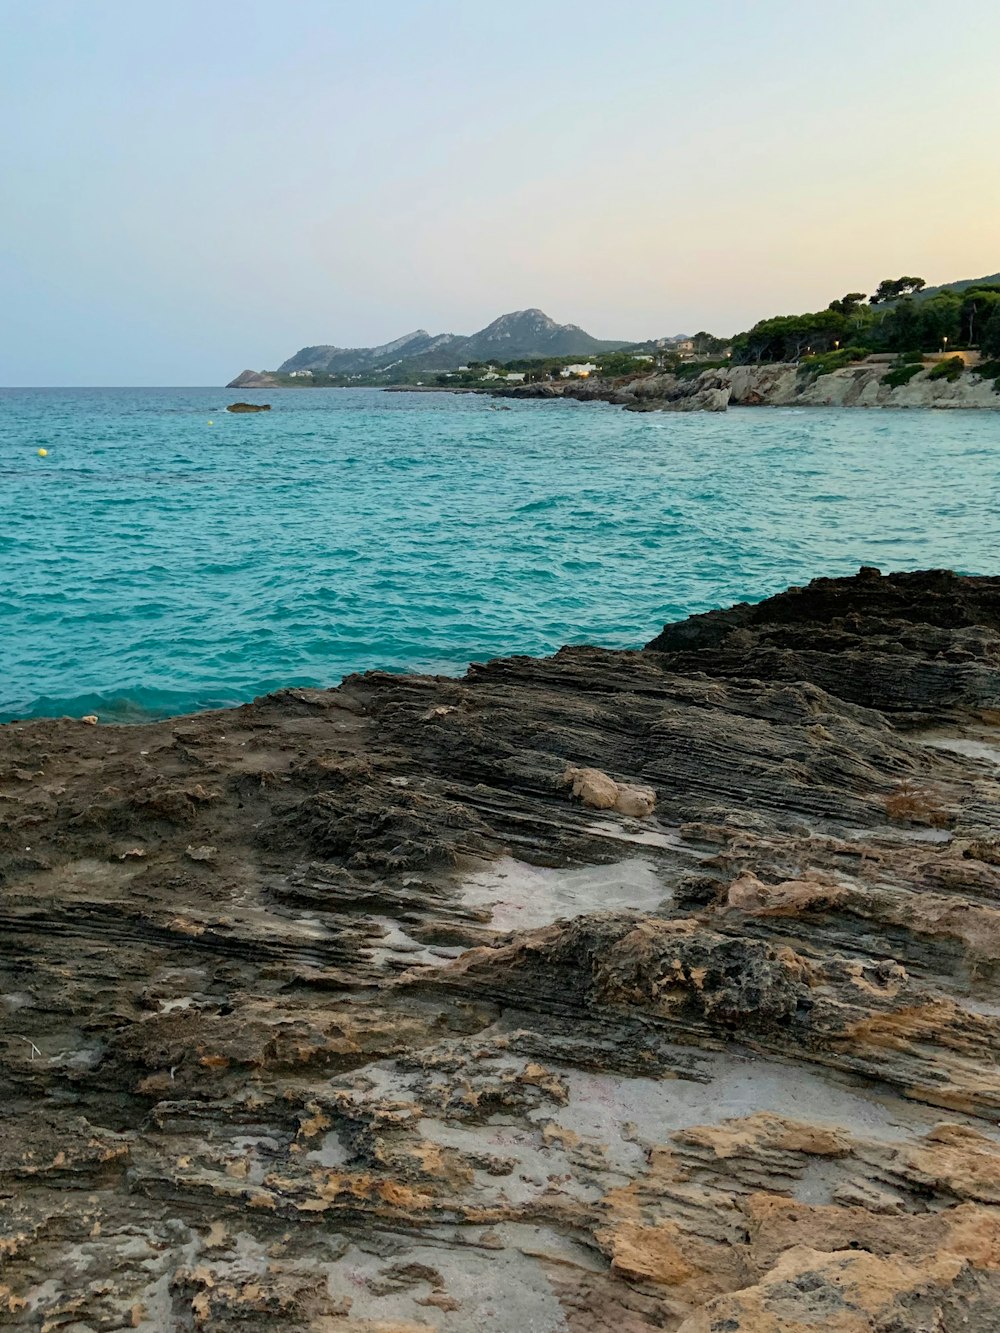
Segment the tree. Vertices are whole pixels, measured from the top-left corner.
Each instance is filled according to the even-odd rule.
[[[717,337],[705,331],[700,331],[691,338],[694,354],[701,356],[710,356],[717,355],[725,350],[729,345],[729,340]]]
[[[899,300],[902,296],[919,292],[926,284],[922,278],[908,276],[904,276],[897,279],[886,279],[882,281],[876,291],[869,299],[871,306]]]
[[[865,294],[860,292],[850,292],[841,298],[830,302],[828,309],[846,317],[854,315],[862,302],[866,300]]]
[[[921,337],[921,348],[926,349],[933,349],[950,343],[954,346],[960,339],[962,298],[958,295],[949,291],[940,293],[918,305],[918,313]]]
[[[983,325],[980,336],[980,348],[984,357],[990,360],[1000,360],[1000,306],[996,306],[992,311]]]
[[[879,331],[881,343],[889,350],[901,352],[922,350],[924,343],[924,334],[923,327],[916,303],[909,297],[897,302],[883,318]]]
[[[994,309],[1000,306],[1000,286],[992,285],[982,285],[967,288],[962,294],[963,298],[961,309],[961,338],[970,345],[975,343],[977,335],[989,319]]]
[[[849,327],[843,315],[831,309],[797,316],[780,316],[758,322],[749,332],[739,335],[733,342],[733,360],[737,363],[756,362],[795,361],[807,354],[816,354],[831,350],[838,343],[844,341]]]

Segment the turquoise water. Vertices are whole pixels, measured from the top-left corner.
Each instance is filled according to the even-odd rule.
[[[1000,413],[748,410],[719,415],[630,414],[602,405],[516,402],[505,412],[483,397],[305,389],[268,391],[271,413],[232,417],[222,410],[234,393],[215,389],[0,391],[0,717],[97,713],[107,718],[173,713],[242,701],[280,685],[336,683],[345,673],[374,667],[452,672],[495,654],[550,652],[565,642],[640,646],[668,620],[740,599],[757,599],[815,575],[847,573],[866,563],[889,569],[940,566],[995,573],[1000,562]]]

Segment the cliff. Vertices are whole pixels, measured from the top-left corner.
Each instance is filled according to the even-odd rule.
[[[821,406],[887,408],[1000,408],[1000,397],[994,377],[982,377],[969,369],[953,382],[943,379],[930,379],[932,365],[921,369],[907,384],[893,387],[882,382],[891,367],[883,361],[852,365],[828,374],[814,375],[794,364],[747,365],[710,369],[696,375],[657,373],[635,377],[625,381],[592,380],[530,385],[495,392],[506,396],[529,397],[571,397],[586,401],[609,401],[637,411],[724,411],[731,406]]]
[[[1000,781],[1000,579],[863,571],[666,627],[643,652],[571,647],[544,661],[518,657],[474,667],[461,679],[364,674],[331,691],[289,689],[240,708],[127,728],[57,718],[0,727],[2,950],[0,957],[0,1321],[5,1327],[342,1333],[744,1332],[995,1329],[1000,1301]]]

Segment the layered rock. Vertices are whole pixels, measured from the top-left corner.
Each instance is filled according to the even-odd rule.
[[[982,377],[969,370],[953,382],[945,378],[932,380],[928,366],[906,384],[894,387],[883,382],[890,366],[882,361],[853,365],[819,376],[795,364],[742,365],[709,369],[692,376],[658,372],[619,381],[595,379],[588,381],[530,385],[494,391],[501,395],[519,397],[567,397],[587,401],[609,401],[633,411],[725,411],[728,407],[765,406],[821,406],[887,408],[963,408],[1000,409],[1000,396],[993,377]]]
[[[88,1329],[559,1331],[963,1330],[997,1328],[1000,1305],[1000,834],[1000,580],[866,571],[669,626],[642,653],[571,647],[543,661],[515,658],[475,667],[462,680],[365,674],[332,691],[288,690],[237,709],[127,728],[58,719],[0,729],[2,919],[0,1083],[0,1323],[10,1327]]]

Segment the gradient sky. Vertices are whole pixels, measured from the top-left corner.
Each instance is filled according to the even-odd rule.
[[[1000,7],[992,0],[945,6],[937,0],[741,0],[475,4],[445,0],[283,0],[0,0],[0,384],[220,384],[244,367],[272,367],[303,344],[368,345],[414,330],[472,332],[502,312],[533,305],[602,336],[635,339],[703,328],[728,335],[762,316],[824,306],[832,297],[905,271],[933,283],[1000,271],[1000,80]]]

